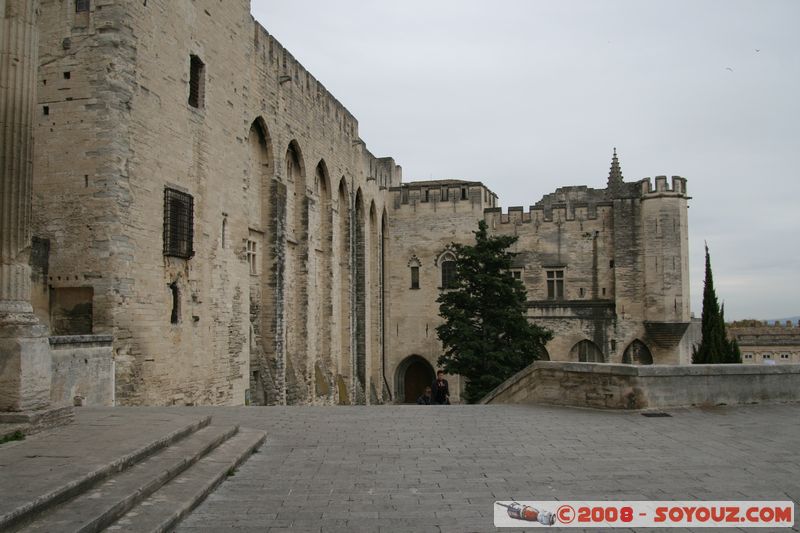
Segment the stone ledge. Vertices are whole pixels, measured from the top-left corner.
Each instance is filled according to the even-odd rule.
[[[100,334],[96,335],[76,335],[50,336],[49,339],[50,346],[55,349],[77,345],[84,345],[89,344],[97,346],[110,346],[113,342],[113,335],[107,334]]]
[[[0,424],[19,425],[18,429],[27,435],[33,434],[43,430],[71,423],[74,419],[74,408],[71,406],[62,406],[33,411],[7,412],[0,412]]]

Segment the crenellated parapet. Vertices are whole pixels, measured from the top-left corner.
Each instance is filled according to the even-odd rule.
[[[490,225],[505,224],[529,224],[537,225],[545,223],[558,223],[576,221],[597,220],[610,215],[613,209],[613,202],[603,202],[581,203],[540,205],[530,206],[527,211],[521,206],[510,206],[505,214],[501,207],[488,208],[484,210],[485,219]]]
[[[638,182],[641,192],[642,197],[651,197],[663,195],[687,196],[687,179],[680,176],[672,176],[669,183],[667,176],[655,176],[655,187],[650,177],[642,179]]]

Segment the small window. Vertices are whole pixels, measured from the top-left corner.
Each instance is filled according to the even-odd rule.
[[[257,241],[248,238],[246,245],[246,251],[247,261],[249,265],[249,270],[251,275],[258,275],[257,250]]]
[[[194,255],[193,246],[193,200],[192,195],[166,187],[165,191],[164,212],[163,252],[165,256],[171,256],[189,259]]]
[[[763,359],[770,359],[772,358],[772,354],[770,353],[766,353],[764,354],[763,355]]]
[[[466,200],[468,195],[467,190],[465,187],[461,189],[461,198],[462,200]]]
[[[222,249],[228,248],[227,247],[227,219],[225,216],[222,221],[221,238],[221,245]]]
[[[176,281],[174,281],[168,285],[171,292],[172,304],[171,315],[170,320],[171,324],[178,324],[180,316],[180,300],[179,289]]]
[[[744,359],[753,359],[753,354],[751,353],[745,353],[744,355]]]
[[[517,280],[521,280],[522,278],[522,270],[520,269],[512,269],[511,272],[512,277]]]
[[[419,289],[419,266],[410,266],[411,278],[411,289]]]
[[[579,291],[579,295],[582,299],[584,296],[585,292],[584,288],[580,288]]]
[[[790,357],[788,353],[785,353],[781,354],[781,359],[789,359]]]
[[[546,272],[547,282],[547,289],[548,299],[555,300],[562,300],[564,297],[564,270],[550,270]]]
[[[614,260],[610,260],[609,263],[609,268],[613,269],[615,267],[615,263]]]
[[[423,197],[422,201],[425,202],[429,202],[429,195],[430,191],[428,189],[424,189],[423,192]]]
[[[456,263],[453,259],[449,259],[442,262],[441,266],[442,278],[442,289],[452,289],[456,287]]]
[[[90,9],[90,0],[76,0],[75,3],[75,12],[78,13],[88,12]]]
[[[191,107],[198,108],[203,107],[204,103],[205,66],[202,60],[196,55],[190,55],[190,68],[189,97],[188,102]]]
[[[441,201],[445,201],[448,200],[448,188],[446,187],[442,187],[441,192]]]

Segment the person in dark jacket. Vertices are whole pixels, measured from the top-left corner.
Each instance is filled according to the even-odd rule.
[[[433,401],[431,387],[427,386],[425,390],[424,394],[418,397],[416,403],[419,405],[432,405]]]
[[[446,405],[450,405],[449,394],[449,385],[447,381],[444,377],[444,371],[438,370],[436,378],[431,386],[433,398],[435,404]]]

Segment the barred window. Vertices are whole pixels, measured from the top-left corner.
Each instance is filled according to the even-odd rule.
[[[163,252],[165,256],[171,256],[189,259],[194,255],[193,246],[193,199],[191,195],[174,189],[166,188],[164,206],[164,228],[163,241],[164,245]]]
[[[201,59],[195,55],[190,55],[190,70],[189,93],[189,97],[188,101],[189,105],[195,108],[201,108],[204,104],[205,65]]]
[[[90,0],[75,0],[75,12],[77,13],[88,12],[90,9]]]
[[[547,285],[548,299],[555,300],[560,300],[564,298],[564,270],[550,270],[546,272],[547,278]]]

